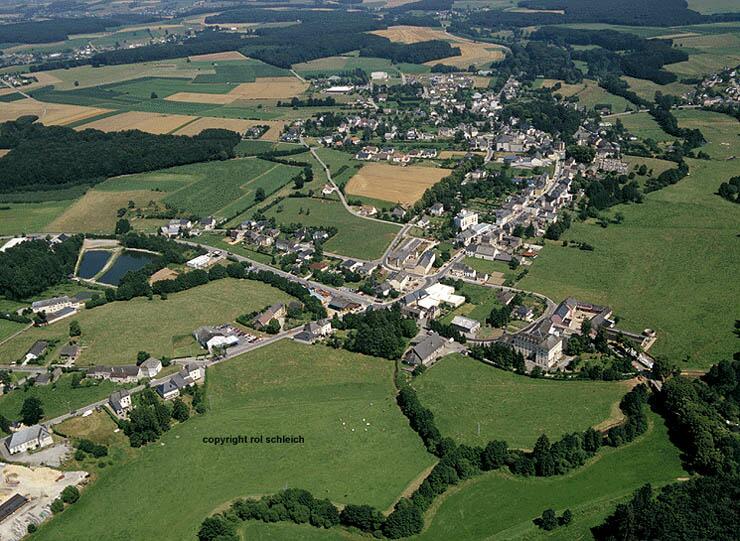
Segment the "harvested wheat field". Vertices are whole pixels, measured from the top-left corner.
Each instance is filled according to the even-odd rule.
[[[0,149],[0,159],[11,151],[8,149]]]
[[[224,105],[230,104],[238,100],[275,99],[284,99],[299,96],[308,88],[308,84],[294,77],[261,77],[252,82],[239,84],[226,94],[215,94],[191,92],[178,92],[165,98],[170,101]]]
[[[441,30],[431,28],[400,25],[390,27],[384,30],[370,32],[389,39],[392,41],[409,44],[433,40],[439,40],[448,41],[454,47],[459,47],[462,55],[430,61],[425,65],[443,64],[466,68],[472,64],[478,65],[502,60],[505,56],[503,47],[492,44],[476,42],[448,34]]]
[[[279,99],[290,98],[301,95],[308,87],[308,83],[302,81],[295,77],[261,77],[252,82],[240,84],[227,95],[234,96],[238,99]]]
[[[192,56],[190,58],[191,61],[219,61],[240,60],[244,60],[247,58],[238,51],[228,51],[216,53],[204,54]]]
[[[450,171],[446,169],[418,166],[408,166],[404,167],[378,163],[372,163],[364,166],[351,178],[345,189],[347,194],[367,197],[405,205],[410,205],[416,202],[423,194],[427,188],[435,184],[445,177],[449,175]]]
[[[178,92],[163,99],[170,101],[194,103],[201,103],[219,105],[229,104],[235,101],[239,97],[228,94],[215,94],[191,92]]]
[[[3,103],[0,109],[0,122],[4,122],[10,120],[14,120],[22,116],[29,115],[35,115],[39,117],[39,122],[48,125],[63,125],[82,120],[107,112],[107,109],[88,107],[82,106],[41,102],[31,98],[28,98],[7,103]]]
[[[226,118],[207,117],[201,117],[194,122],[187,124],[178,130],[173,134],[193,136],[206,129],[217,128],[235,131],[240,133],[253,126],[260,125],[265,125],[269,126],[268,131],[260,139],[271,141],[277,141],[284,125],[284,121],[255,120]]]
[[[165,193],[148,190],[142,190],[122,191],[118,192],[97,190],[89,190],[89,191],[66,210],[44,229],[48,231],[63,231],[73,233],[80,232],[103,233],[110,233],[114,231],[117,218],[117,210],[126,207],[129,201],[134,201],[137,206],[146,206],[150,200],[159,200]]]
[[[154,134],[166,134],[172,132],[187,123],[193,120],[194,117],[183,115],[172,115],[156,113],[130,111],[98,120],[78,127],[78,129],[95,129],[107,132],[129,130],[138,130]]]

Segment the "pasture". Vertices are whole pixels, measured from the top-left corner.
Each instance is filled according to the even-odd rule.
[[[255,202],[256,191],[261,188],[269,195],[288,183],[293,175],[299,172],[299,168],[253,158],[239,159],[191,164],[157,171],[111,178],[102,183],[86,194],[108,200],[123,201],[132,194],[138,197],[135,201],[138,206],[145,206],[150,199],[168,204],[184,211],[202,216],[213,215],[225,218],[230,217],[252,206]]]
[[[77,88],[84,88],[121,82],[143,77],[161,77],[191,79],[202,73],[214,73],[213,67],[194,67],[186,62],[184,58],[172,60],[145,62],[132,64],[125,64],[96,67],[88,65],[66,69],[54,70],[47,73],[62,81],[54,85],[56,90],[71,90]]]
[[[642,112],[618,117],[626,129],[635,136],[644,139],[652,139],[657,142],[668,141],[673,141],[675,138],[663,131],[650,114],[646,112]]]
[[[403,167],[380,163],[370,163],[365,165],[349,180],[345,190],[348,195],[357,195],[394,203],[398,203],[408,206],[416,202],[424,193],[427,189],[449,175],[450,171],[445,169],[417,166],[407,166]]]
[[[69,412],[81,407],[105,398],[118,387],[109,381],[97,381],[75,388],[71,386],[72,374],[65,374],[55,383],[44,386],[34,386],[27,389],[20,388],[12,391],[0,397],[0,414],[11,420],[19,419],[22,405],[25,398],[34,397],[41,399],[44,414],[43,419],[50,419]]]
[[[656,92],[661,92],[664,94],[671,94],[680,97],[694,89],[692,86],[677,81],[664,85],[659,85],[649,80],[643,79],[639,79],[627,76],[620,77],[627,82],[630,89],[643,98],[649,101],[653,101]],[[673,65],[669,65],[668,69]]]
[[[557,301],[569,296],[612,306],[621,319],[620,326],[636,331],[649,327],[658,330],[658,339],[650,353],[669,356],[684,368],[706,368],[720,360],[729,358],[736,349],[736,338],[733,333],[736,308],[740,303],[738,292],[732,287],[740,264],[737,233],[740,228],[740,213],[736,206],[716,195],[719,184],[738,173],[737,161],[725,159],[735,153],[738,123],[728,116],[701,111],[676,111],[680,127],[699,127],[710,142],[701,149],[713,158],[709,161],[687,159],[691,174],[676,184],[648,194],[641,205],[621,205],[612,209],[625,215],[624,223],[604,228],[597,225],[575,222],[563,238],[587,242],[596,248],[592,253],[563,247],[558,243],[548,243],[519,285],[523,288],[544,293]]]
[[[544,538],[572,539],[591,539],[589,528],[601,523],[617,504],[629,498],[634,491],[647,482],[656,487],[672,482],[686,475],[681,466],[678,450],[671,444],[663,420],[655,414],[649,413],[649,431],[624,447],[601,449],[596,457],[580,468],[566,475],[547,478],[532,478],[516,477],[507,472],[499,471],[478,476],[446,492],[432,507],[426,516],[426,530],[417,538],[426,541],[449,540],[472,541],[481,539]],[[573,512],[574,520],[569,526],[545,534],[531,522],[547,508],[555,509],[559,516],[567,507]]]
[[[613,417],[617,420],[622,419],[617,404],[629,390],[630,384],[625,382],[554,381],[526,377],[486,365],[474,359],[456,353],[443,359],[413,382],[422,404],[432,410],[441,433],[460,443],[483,446],[492,439],[505,440],[511,447],[531,449],[540,434],[546,433],[552,441],[569,432],[582,431],[591,426],[596,426]]]
[[[40,540],[154,539],[178,541],[193,538],[203,519],[235,498],[273,493],[287,486],[307,488],[315,495],[338,503],[361,502],[386,509],[411,482],[434,462],[395,404],[395,389],[392,382],[393,364],[383,360],[319,346],[304,346],[285,340],[207,369],[208,411],[170,429],[159,442],[141,449],[127,463],[106,468],[97,482],[84,491],[79,501],[34,534]],[[266,444],[214,445],[202,442],[205,436],[271,436],[278,435],[303,435],[304,444]],[[106,521],[90,520],[94,516],[106,516]],[[116,513],[105,512],[114,506]],[[190,475],[172,475],[188,471]]]
[[[198,326],[231,322],[239,315],[263,308],[275,302],[286,302],[292,299],[289,295],[259,282],[243,280],[224,279],[171,295],[167,300],[139,298],[128,301],[113,302],[91,310],[83,310],[72,318],[79,321],[82,331],[81,341],[82,351],[76,365],[92,365],[101,364],[112,365],[131,364],[135,362],[138,351],[147,351],[155,357],[167,356],[172,357],[204,353],[191,334]],[[0,359],[5,363],[22,357],[36,340],[59,339],[59,347],[67,341],[69,319],[47,327],[34,327],[0,346]],[[54,359],[52,351],[46,358]]]
[[[372,33],[385,37],[393,41],[408,44],[417,43],[432,40],[439,40],[448,41],[452,47],[459,47],[461,55],[425,62],[429,67],[440,63],[465,68],[471,65],[481,65],[502,60],[505,56],[503,47],[493,44],[474,41],[449,34],[440,29],[425,27],[409,26],[402,25],[398,26],[392,26],[384,30],[373,31]]]
[[[6,339],[24,328],[27,325],[3,319],[0,319],[0,342]]]
[[[64,212],[71,202],[67,201],[50,201],[38,203],[0,203],[0,235],[12,235],[44,231],[49,231],[48,225]]]
[[[368,220],[353,215],[346,211],[340,202],[332,200],[324,200],[309,198],[287,198],[265,212],[267,217],[274,217],[279,224],[300,223],[307,226],[335,226],[339,232],[323,245],[324,251],[367,260],[379,258],[400,229],[397,225]]]
[[[349,180],[363,167],[363,164],[354,159],[353,155],[349,153],[323,147],[316,148],[316,153],[319,157],[328,167],[334,181],[340,188],[346,185]],[[326,177],[323,168],[317,164],[315,171],[323,181]]]
[[[246,57],[237,51],[225,51],[227,52],[211,53],[207,54],[195,55],[189,57],[191,61],[196,62],[213,62],[217,61],[246,60]]]

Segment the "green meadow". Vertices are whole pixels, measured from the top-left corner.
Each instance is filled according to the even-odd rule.
[[[152,172],[113,178],[108,180],[97,186],[97,190],[119,192],[141,190],[150,190],[167,193],[162,201],[184,211],[202,216],[215,215],[224,218],[230,217],[254,205],[256,192],[261,187],[267,196],[288,184],[293,176],[300,172],[299,168],[275,163],[255,158],[244,158],[231,160],[201,163],[182,166]]]
[[[179,541],[193,539],[202,520],[235,498],[273,493],[286,487],[303,487],[315,495],[338,503],[359,502],[385,509],[434,461],[395,404],[392,362],[319,346],[304,346],[285,340],[209,368],[206,376],[208,411],[172,428],[159,442],[141,449],[127,462],[107,467],[96,482],[84,491],[79,501],[33,534],[39,540],[112,540],[151,539]],[[205,436],[249,436],[300,435],[305,439],[303,444],[266,444],[215,445],[202,442]]]
[[[379,258],[398,232],[400,227],[390,223],[384,223],[363,219],[347,212],[339,201],[310,198],[286,198],[266,212],[267,217],[273,217],[281,224],[301,223],[307,226],[335,226],[339,232],[324,244],[324,249],[328,252],[369,260]]]
[[[0,414],[11,420],[19,419],[22,405],[26,398],[35,397],[41,400],[44,415],[44,419],[50,419],[103,399],[111,393],[118,387],[109,381],[102,381],[76,388],[71,387],[72,374],[65,374],[55,383],[43,386],[33,386],[26,390],[20,388],[0,397]]]
[[[618,403],[630,387],[624,382],[556,381],[529,378],[484,364],[472,358],[454,354],[443,359],[414,381],[421,403],[432,410],[441,433],[460,443],[483,446],[492,439],[505,440],[512,447],[530,449],[542,433],[546,433],[552,441],[568,432],[582,431],[591,426],[596,426],[614,416],[619,419]]]
[[[44,231],[53,220],[62,214],[71,203],[68,199],[64,201],[49,201],[37,203],[0,203],[0,235],[14,235]]]
[[[679,452],[668,439],[667,430],[660,417],[650,412],[648,432],[629,444],[618,448],[604,448],[584,466],[566,475],[547,478],[529,478],[517,477],[502,471],[485,474],[466,482],[444,494],[427,513],[425,531],[415,539],[430,541],[455,539],[461,541],[485,539],[524,539],[557,538],[570,540],[579,539],[592,539],[589,528],[597,525],[636,489],[646,483],[658,486],[675,481],[685,475],[680,463]],[[565,509],[571,509],[574,516],[572,524],[546,534],[531,522],[547,508],[553,508],[559,516]]]
[[[289,295],[260,282],[227,278],[168,296],[167,300],[139,298],[111,303],[89,310],[83,310],[72,318],[78,320],[82,330],[81,343],[83,350],[77,362],[78,365],[112,364],[117,365],[134,363],[138,352],[144,350],[156,357],[166,356],[171,357],[198,354],[203,352],[192,336],[192,332],[199,326],[233,322],[239,315],[257,310],[278,301],[286,302],[292,299]],[[55,350],[67,342],[69,319],[44,327],[33,327],[0,346],[0,365],[21,358],[36,340],[58,340],[57,347],[47,354],[47,359],[54,360]]]
[[[596,248],[591,253],[549,242],[519,285],[525,289],[541,292],[556,300],[571,296],[612,306],[621,319],[619,325],[629,330],[640,331],[645,328],[657,329],[658,339],[651,350],[652,354],[667,355],[687,368],[706,368],[736,351],[736,338],[732,332],[740,299],[735,283],[740,262],[737,233],[740,228],[740,209],[716,195],[719,184],[740,173],[738,161],[726,159],[736,152],[738,125],[732,117],[701,111],[677,111],[680,127],[699,127],[710,142],[700,149],[712,156],[710,161],[688,159],[691,174],[676,184],[646,195],[644,203],[614,207],[625,216],[624,223],[603,228],[595,224],[575,222],[562,238],[587,242]]]

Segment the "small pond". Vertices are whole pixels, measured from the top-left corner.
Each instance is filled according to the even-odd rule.
[[[118,285],[125,274],[130,271],[134,271],[142,268],[148,264],[154,261],[156,256],[152,254],[128,250],[121,253],[120,255],[110,268],[100,277],[99,281],[106,284],[114,285]]]
[[[88,250],[83,254],[78,271],[78,276],[85,279],[91,279],[101,271],[109,260],[112,254],[112,252],[105,250]]]

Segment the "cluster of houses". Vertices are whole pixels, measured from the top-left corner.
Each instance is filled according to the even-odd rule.
[[[438,154],[437,149],[433,148],[425,149],[414,149],[406,151],[399,151],[391,147],[379,147],[370,145],[363,148],[355,154],[355,159],[362,161],[383,161],[404,166],[416,159],[432,159],[436,158]]]
[[[203,380],[205,376],[205,368],[199,364],[193,363],[189,363],[183,367],[180,371],[153,387],[163,400],[171,400],[180,396],[181,392],[188,387],[195,385]],[[125,418],[133,407],[132,396],[129,390],[123,389],[114,392],[110,395],[107,404],[116,416],[120,418]]]
[[[722,72],[712,74],[706,77],[699,85],[691,102],[707,107],[726,106],[736,106],[740,105],[740,83],[737,69],[729,69]]]
[[[414,237],[410,237],[403,240],[398,247],[394,248],[388,255],[385,262],[390,266],[396,269],[423,275],[429,273],[432,269],[436,258],[433,248],[433,244],[426,240]]]
[[[275,227],[272,222],[264,220],[249,220],[242,222],[237,228],[227,231],[231,244],[241,242],[260,248],[273,248],[280,253],[292,253],[296,254],[298,262],[309,262],[315,253],[315,244],[324,242],[330,238],[330,232],[320,229],[302,227],[298,228],[284,238],[280,229]]]
[[[89,378],[107,380],[120,384],[135,383],[144,378],[154,378],[162,369],[162,362],[158,359],[150,357],[138,365],[103,366],[99,365],[88,369],[86,374]]]
[[[159,231],[161,235],[170,238],[175,238],[183,236],[189,236],[196,235],[201,231],[212,231],[217,225],[217,221],[214,217],[210,216],[194,222],[188,218],[181,218],[171,219],[167,225],[161,226]]]

